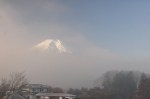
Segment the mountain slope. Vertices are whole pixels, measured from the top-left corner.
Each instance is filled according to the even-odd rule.
[[[48,51],[59,53],[71,53],[71,51],[67,50],[62,44],[60,40],[59,40],[48,39],[40,43],[33,47],[33,49],[43,51],[41,52]]]

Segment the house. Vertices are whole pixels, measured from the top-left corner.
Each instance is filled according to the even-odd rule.
[[[65,93],[40,93],[36,94],[36,99],[75,99],[76,97],[76,95],[69,94]]]
[[[16,93],[26,98],[30,99],[34,99],[36,94],[39,93],[48,93],[48,90],[49,86],[40,84],[29,84],[22,86]]]
[[[9,99],[26,99],[26,98],[16,93],[12,94],[9,96]],[[2,99],[6,99],[8,98],[4,98]]]
[[[12,93],[9,97],[11,99],[75,99],[76,97],[76,95],[69,94],[65,93],[50,93],[48,90],[49,86],[40,84],[29,84],[25,85],[19,88],[20,89]]]
[[[33,92],[37,93],[42,92],[43,93],[48,92],[48,87],[50,86],[39,84],[28,84],[20,88],[20,91],[25,92]]]

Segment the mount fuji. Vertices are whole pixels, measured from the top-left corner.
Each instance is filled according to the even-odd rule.
[[[48,51],[50,51],[56,53],[71,53],[71,51],[70,51],[63,46],[60,40],[59,40],[48,39],[40,43],[33,47],[34,50],[38,50],[43,52]]]

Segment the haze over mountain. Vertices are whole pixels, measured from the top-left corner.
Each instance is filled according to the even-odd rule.
[[[112,1],[108,2],[107,0],[93,0],[37,0],[0,0],[0,64],[1,68],[0,73],[0,78],[7,77],[10,73],[15,72],[25,71],[25,73],[31,84],[32,83],[45,84],[50,85],[55,87],[70,88],[93,87],[93,82],[101,76],[104,72],[111,70],[137,70],[143,72],[150,73],[150,54],[149,50],[150,48],[149,44],[150,40],[149,25],[149,17],[150,1],[144,1],[146,2],[123,0],[125,1]]]

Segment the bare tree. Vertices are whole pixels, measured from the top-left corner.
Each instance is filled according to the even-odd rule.
[[[8,90],[12,91],[19,88],[19,87],[28,83],[28,81],[24,73],[25,72],[21,72],[19,73],[12,73],[10,74],[10,78],[8,82],[10,85],[10,89]]]
[[[3,97],[5,92],[6,93],[7,92],[6,96],[7,95],[8,98],[10,94],[15,91],[19,89],[19,87],[21,87],[23,85],[28,84],[28,81],[24,73],[25,72],[14,72],[16,73],[11,73],[10,76],[10,78],[8,79],[5,78],[1,79],[0,90],[1,93],[0,93]]]
[[[5,79],[1,79],[0,92],[0,98],[2,98],[6,93],[9,89],[9,85],[7,80]]]

